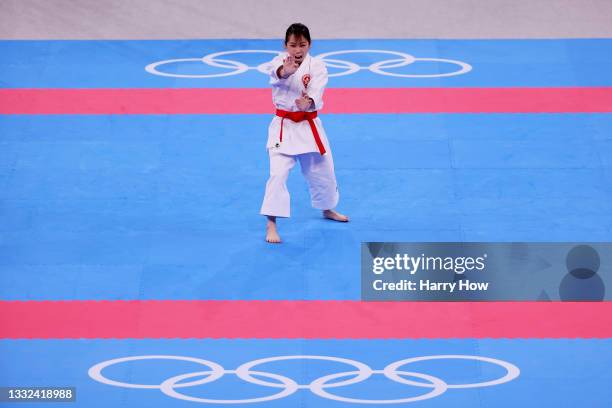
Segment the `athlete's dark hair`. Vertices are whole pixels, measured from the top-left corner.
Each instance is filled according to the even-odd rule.
[[[305,38],[310,45],[311,39],[308,27],[301,23],[294,23],[289,26],[286,32],[285,39],[285,45],[286,45],[291,35],[293,35],[297,38],[301,37],[300,36]]]

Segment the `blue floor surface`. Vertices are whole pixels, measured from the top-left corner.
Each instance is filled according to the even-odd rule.
[[[275,55],[268,53],[282,50],[282,40],[195,40],[87,41],[0,41],[0,52],[3,56],[0,66],[0,86],[7,88],[172,88],[198,87],[241,88],[267,86],[267,78],[255,69],[258,65],[270,60]],[[612,52],[612,39],[484,40],[435,40],[431,39],[397,40],[313,40],[311,55],[352,50],[374,50],[378,52],[330,55],[330,74],[344,73],[351,62],[366,67],[377,62],[386,61],[381,67],[392,73],[428,75],[454,72],[461,69],[456,63],[426,59],[454,60],[468,64],[473,68],[469,73],[455,76],[420,78],[405,78],[376,74],[364,68],[353,74],[333,78],[329,86],[337,87],[524,87],[611,86],[612,82],[609,69]],[[183,78],[154,75],[145,71],[145,67],[156,62],[175,59],[194,59],[161,66],[160,72],[184,75],[214,75],[225,74],[240,66],[227,60],[245,64],[249,69],[241,74],[209,78]],[[242,50],[262,50],[267,52],[220,55],[217,63],[225,68],[207,65],[197,60],[207,55],[220,52],[232,52]],[[403,53],[422,59],[405,66],[392,67],[404,56],[387,52]]]
[[[172,407],[213,406],[170,398],[158,389],[134,389],[105,384],[93,380],[88,374],[90,367],[105,361],[127,356],[166,355],[201,358],[219,364],[226,370],[232,370],[249,361],[276,356],[299,355],[319,355],[351,359],[365,364],[375,370],[382,370],[386,365],[408,358],[437,355],[464,355],[497,359],[512,364],[521,371],[512,381],[486,387],[464,388],[450,388],[438,397],[407,404],[390,404],[385,406],[447,407],[451,406],[492,407],[573,407],[606,408],[612,404],[612,394],[609,390],[612,374],[608,367],[612,354],[612,340],[530,339],[366,340],[60,340],[0,341],[0,354],[4,356],[0,381],[3,385],[73,386],[77,388],[77,403],[60,405],[45,402],[45,406],[104,407]],[[468,384],[496,380],[507,374],[506,369],[490,362],[464,359],[438,359],[411,363],[403,366],[399,370],[432,375],[452,385]],[[152,359],[119,363],[102,370],[102,374],[112,380],[130,383],[156,385],[173,376],[207,370],[206,366],[187,361]],[[327,388],[327,391],[349,398],[374,399],[394,399],[414,397],[428,393],[433,389],[394,382],[378,373],[367,380],[350,385]],[[199,398],[242,399],[262,397],[280,392],[281,388],[251,384],[240,380],[233,374],[229,373],[209,384],[178,388],[181,393]],[[252,369],[262,372],[278,374],[292,379],[300,384],[308,384],[321,376],[355,370],[352,366],[337,361],[305,360],[270,361]],[[271,407],[342,407],[363,405],[329,400],[313,394],[307,389],[300,389],[293,394],[282,399],[251,405]],[[405,379],[426,383],[422,378],[404,376]],[[329,382],[333,383],[352,378],[348,375]],[[271,378],[259,376],[260,380],[279,382]],[[18,404],[24,407],[34,407],[40,404]]]
[[[276,247],[263,243],[263,219],[258,213],[267,176],[268,159],[263,145],[269,115],[61,115],[4,116],[0,125],[3,187],[0,194],[0,299],[359,299],[359,244],[366,241],[609,241],[612,237],[612,114],[417,114],[413,115],[324,115],[323,120],[331,140],[341,195],[340,209],[352,217],[348,225],[325,221],[310,205],[306,186],[298,170],[293,172],[288,185],[292,194],[292,218],[278,221],[285,243]]]

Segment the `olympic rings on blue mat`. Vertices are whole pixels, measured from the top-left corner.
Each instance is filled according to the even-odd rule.
[[[452,388],[475,388],[493,386],[512,381],[520,375],[520,369],[515,365],[505,361],[487,357],[467,355],[435,355],[407,358],[388,364],[383,370],[376,370],[359,361],[339,357],[315,355],[292,355],[264,358],[244,363],[234,370],[226,370],[218,363],[193,357],[166,355],[145,355],[118,358],[105,361],[92,366],[87,373],[91,378],[104,384],[127,388],[135,388],[158,389],[168,396],[178,399],[195,402],[215,404],[243,404],[270,401],[284,398],[293,394],[301,389],[305,389],[322,398],[337,401],[361,404],[399,404],[430,399],[440,395]],[[449,384],[439,378],[423,373],[399,370],[399,368],[415,362],[441,359],[450,359],[473,360],[497,365],[506,370],[506,374],[497,379],[477,383]],[[102,370],[113,365],[132,361],[157,359],[187,361],[203,365],[209,369],[202,371],[197,371],[173,376],[164,380],[159,384],[143,384],[122,382],[107,378],[102,374]],[[233,374],[245,382],[269,388],[280,388],[279,392],[263,397],[235,399],[214,399],[195,397],[181,393],[176,389],[212,383],[226,374]],[[327,390],[355,384],[368,380],[374,374],[380,374],[397,383],[424,388],[432,388],[429,392],[412,397],[395,399],[362,399],[339,396]],[[352,370],[326,375],[315,379],[308,384],[300,384],[292,378],[265,371],[253,370],[257,365],[288,360],[315,360],[336,362],[353,366]],[[406,376],[426,381],[424,382],[408,380]],[[202,376],[200,380],[182,381]],[[275,380],[275,382],[265,381],[260,377]],[[330,382],[344,377],[351,377],[340,381]]]
[[[472,70],[472,66],[468,63],[456,60],[437,58],[418,58],[404,52],[385,50],[363,49],[365,50],[345,50],[322,53],[317,56],[325,61],[328,67],[342,69],[343,71],[329,74],[329,78],[353,74],[363,70],[368,70],[374,74],[397,77],[410,78],[431,78],[455,76],[467,73]],[[168,77],[191,78],[213,78],[224,77],[242,74],[250,70],[256,70],[262,73],[267,73],[266,69],[268,62],[254,66],[250,66],[242,62],[225,58],[220,58],[228,55],[261,53],[266,54],[279,55],[280,51],[266,50],[233,50],[213,53],[200,58],[187,58],[171,59],[155,62],[146,66],[145,70],[151,74]],[[460,68],[455,71],[445,73],[423,74],[407,74],[389,71],[389,69],[405,67],[417,61],[429,61],[456,65]],[[165,65],[183,62],[201,62],[211,67],[226,69],[231,71],[211,74],[198,74],[170,73],[157,69]],[[362,66],[354,62],[330,57],[349,54],[365,54],[388,54],[398,58],[388,59],[376,62],[366,66]]]

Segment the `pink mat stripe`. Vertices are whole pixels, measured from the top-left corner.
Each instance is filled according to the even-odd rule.
[[[563,88],[333,88],[326,90],[324,113],[561,113],[584,112],[612,112],[612,87],[571,87]],[[273,112],[270,88],[225,89],[203,88],[173,89],[155,88],[151,89],[0,89],[0,114],[264,114]]]
[[[612,338],[612,302],[371,302],[349,301],[149,301],[0,301],[0,338],[276,338],[338,339],[351,338],[377,339],[399,338]]]

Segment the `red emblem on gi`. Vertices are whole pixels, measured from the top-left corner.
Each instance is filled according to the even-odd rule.
[[[302,77],[302,81],[305,89],[308,85],[310,81],[310,78],[311,80],[310,74],[306,74]]]

